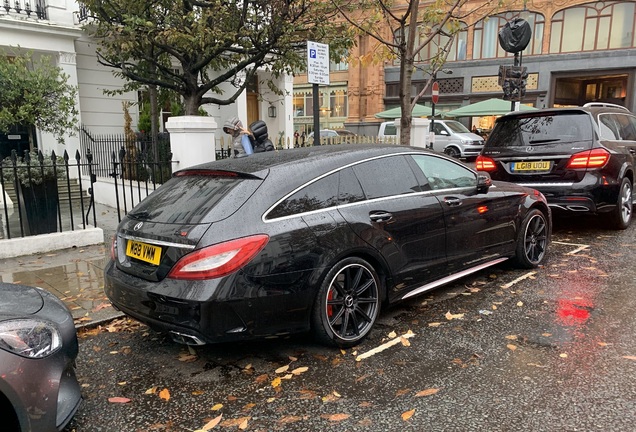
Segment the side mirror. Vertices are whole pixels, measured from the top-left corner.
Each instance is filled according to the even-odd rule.
[[[492,180],[490,176],[487,172],[479,171],[477,175],[477,192],[480,193],[487,193],[489,189],[492,184]]]
[[[450,133],[444,129],[441,129],[439,133],[439,135],[448,136],[450,136]]]

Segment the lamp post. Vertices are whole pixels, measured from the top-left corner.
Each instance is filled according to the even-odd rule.
[[[437,104],[439,96],[439,85],[437,81],[437,70],[435,70],[432,75],[432,94],[431,105],[432,109],[430,127],[429,131],[431,139],[429,146],[432,150],[435,140],[435,132],[434,128],[435,110],[435,105]],[[441,69],[441,72],[452,75],[453,71],[449,69]]]

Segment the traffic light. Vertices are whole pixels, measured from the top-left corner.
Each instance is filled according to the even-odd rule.
[[[527,67],[513,66],[500,66],[499,73],[499,85],[501,85],[504,93],[503,100],[518,101],[525,95],[528,75]]]

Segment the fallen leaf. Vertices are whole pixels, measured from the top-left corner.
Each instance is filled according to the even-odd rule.
[[[401,389],[396,392],[396,397],[402,396],[409,393],[412,390],[410,389]]]
[[[421,397],[428,396],[436,394],[439,390],[439,388],[428,388],[430,389],[423,390],[415,394],[416,397]]]
[[[507,339],[512,340],[517,340],[517,336],[515,335],[508,335],[504,337]]]
[[[243,427],[243,430],[246,426],[247,428],[246,422],[250,419],[249,415],[248,417],[242,417],[235,419],[228,419],[222,422],[220,426],[229,427],[241,427],[245,422],[245,427]]]
[[[320,416],[331,421],[336,422],[348,419],[350,416],[350,414],[340,413],[338,414],[332,414],[330,415],[324,414]]]
[[[281,379],[280,377],[276,377],[271,383],[271,386],[275,388],[281,385]]]
[[[217,403],[219,404],[215,404],[211,409],[213,411],[217,411],[223,408],[223,404]]]
[[[428,326],[431,327],[438,327],[443,323],[439,322],[431,322],[433,323],[428,323]]]
[[[415,409],[413,409],[402,413],[401,416],[403,421],[407,421],[414,415],[415,411]]]
[[[200,390],[196,390],[190,393],[194,396],[198,396],[204,394],[204,391]]]
[[[517,348],[517,346],[512,344],[508,344],[507,347],[509,349],[512,351],[515,351]]]
[[[463,318],[465,314],[464,313],[456,314],[451,314],[449,310],[445,315],[446,319],[449,320],[457,319],[461,319]]]
[[[168,401],[170,398],[170,393],[168,389],[166,388],[165,388],[159,392],[159,397],[164,400]]]
[[[395,338],[397,335],[395,331],[393,331],[389,333],[388,336],[391,339]]]
[[[522,307],[523,306],[523,302],[519,301],[517,304],[518,307]]]
[[[201,428],[201,430],[206,431],[207,431],[213,428],[219,424],[222,418],[223,414],[220,414],[220,415],[216,417]]]
[[[244,430],[247,429],[248,425],[248,420],[246,417],[238,426],[238,427],[240,430]]]
[[[127,398],[123,397],[112,397],[107,400],[111,403],[127,403],[131,402],[131,400]]]
[[[568,354],[567,353],[563,353],[559,355],[561,358],[567,358],[568,356]]]
[[[285,365],[285,366],[280,367],[274,371],[278,374],[286,372],[289,368],[289,365]]]
[[[623,358],[630,360],[636,360],[636,356],[623,356]]]
[[[409,340],[403,337],[400,337],[400,342],[401,342],[403,346],[407,346],[407,347],[411,345],[409,341],[407,341]]]
[[[302,417],[296,416],[285,416],[278,420],[278,423],[285,424],[298,422],[298,421],[302,420]]]
[[[292,374],[297,376],[307,371],[308,369],[308,367],[300,367],[291,371]]]
[[[297,360],[297,358],[292,356],[288,356],[289,360],[292,362],[298,361]]]
[[[254,403],[247,403],[242,409],[242,411],[248,411],[255,407],[257,405]]]
[[[546,337],[550,337],[553,335],[550,333],[543,333],[542,336]]]
[[[258,384],[260,384],[265,383],[268,379],[269,378],[267,374],[261,374],[255,378],[255,382]]]

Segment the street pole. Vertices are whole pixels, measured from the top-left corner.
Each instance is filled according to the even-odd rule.
[[[435,98],[433,94],[433,90],[434,86],[437,81],[436,80],[437,71],[435,71],[432,76],[432,81],[431,90],[432,94],[431,105],[432,108],[429,135],[429,148],[432,149],[434,148],[435,134],[434,124],[435,114]]]
[[[313,146],[320,146],[320,115],[319,108],[320,110],[319,93],[319,85],[314,83],[312,86],[313,96],[313,114],[314,136],[313,134],[314,141]]]

